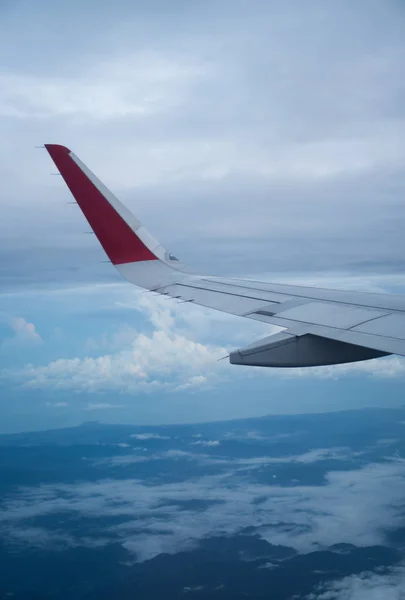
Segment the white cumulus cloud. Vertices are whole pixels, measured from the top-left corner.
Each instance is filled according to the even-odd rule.
[[[11,326],[15,333],[15,340],[23,342],[42,342],[41,337],[37,331],[35,326],[32,322],[27,322],[24,318],[20,317],[16,317],[11,321]]]
[[[27,365],[22,374],[26,381],[25,385],[35,388],[72,389],[90,392],[113,390],[124,391],[145,391],[159,387],[171,389],[188,388],[205,381],[205,376],[200,372],[216,369],[216,359],[225,352],[225,348],[212,345],[205,345],[181,335],[156,329],[150,336],[143,334],[136,335],[131,343],[119,352],[107,354],[98,357],[72,358],[64,358],[53,361],[44,366]]]

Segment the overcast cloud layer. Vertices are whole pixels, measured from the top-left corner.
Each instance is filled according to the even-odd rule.
[[[386,272],[403,271],[404,174],[404,9],[398,1],[371,1],[328,3],[312,0],[304,5],[299,2],[230,1],[195,3],[158,1],[131,3],[120,0],[110,7],[90,1],[83,6],[75,0],[67,8],[44,1],[32,5],[21,1],[1,5],[0,110],[2,201],[1,240],[3,287],[26,281],[63,281],[114,277],[111,270],[96,263],[103,256],[92,236],[81,235],[87,226],[75,207],[63,204],[70,197],[59,177],[48,177],[55,170],[45,152],[33,148],[47,141],[67,144],[116,191],[166,245],[204,269],[235,272],[292,269],[372,269]]]

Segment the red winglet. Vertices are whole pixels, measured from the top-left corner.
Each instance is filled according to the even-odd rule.
[[[101,244],[111,261],[115,265],[139,261],[156,260],[157,258],[141,240],[103,194],[89,178],[71,156],[71,151],[62,145],[50,144],[44,144],[47,150]]]

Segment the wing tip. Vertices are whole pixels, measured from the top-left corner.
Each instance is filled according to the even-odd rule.
[[[49,144],[44,144],[44,146],[48,152],[51,156],[52,157],[57,155],[66,154],[71,154],[71,150],[65,146],[64,145],[56,144],[51,144],[47,143]]]
[[[151,248],[151,243],[137,233],[140,224],[115,197],[67,147],[57,144],[44,144],[45,147],[101,244],[109,258],[114,265],[157,260],[157,257]],[[134,229],[134,223],[138,228]]]

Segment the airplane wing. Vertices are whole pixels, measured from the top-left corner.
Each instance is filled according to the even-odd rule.
[[[405,355],[405,296],[343,291],[264,282],[247,279],[216,277],[196,274],[174,256],[166,251],[161,245],[130,212],[68,148],[54,144],[45,144],[46,148],[113,265],[131,283],[166,296],[247,318],[282,327],[283,331],[260,340],[251,345],[230,353],[231,364],[273,367],[302,367],[352,362],[394,354]]]

